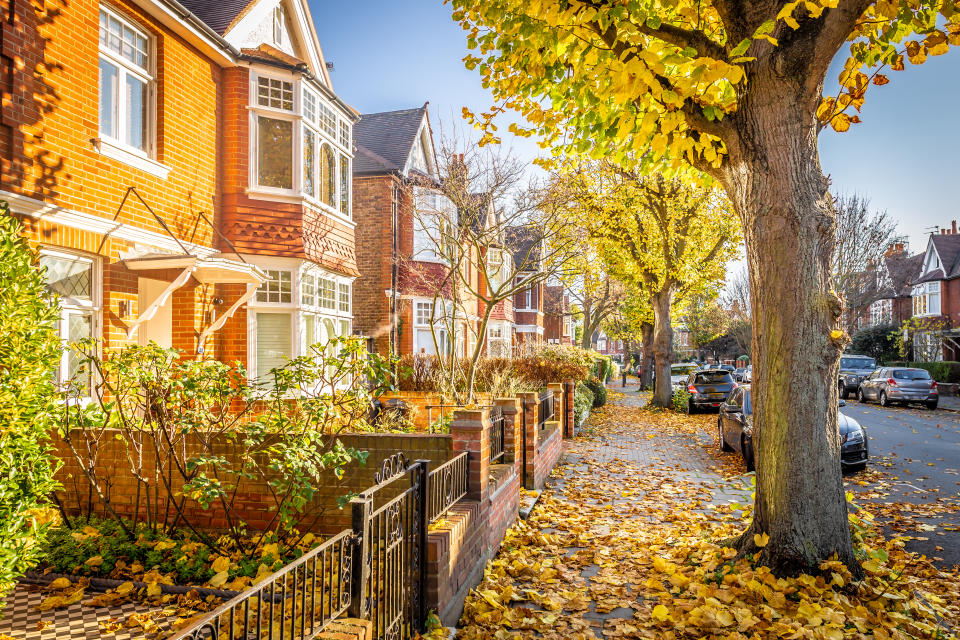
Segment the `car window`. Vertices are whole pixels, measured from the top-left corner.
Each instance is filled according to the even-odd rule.
[[[893,370],[893,376],[895,379],[910,380],[929,380],[931,377],[928,371],[916,369],[904,369],[902,370]]]
[[[729,373],[724,371],[722,372],[716,371],[714,372],[709,372],[697,373],[695,377],[694,384],[721,384],[730,382],[732,379]]]
[[[854,357],[842,357],[840,364],[841,368],[848,369],[872,369],[876,367],[876,363],[874,359],[870,358]]]

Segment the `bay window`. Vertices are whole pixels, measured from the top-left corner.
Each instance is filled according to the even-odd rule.
[[[302,197],[342,216],[350,217],[351,154],[351,130],[348,121],[339,120],[336,113],[320,94],[312,90],[301,80],[254,74],[251,92],[251,126],[254,134],[251,140],[251,156],[253,160],[250,177],[252,191],[261,191],[263,197],[285,199]]]
[[[260,285],[254,298],[248,305],[250,316],[250,357],[249,368],[252,377],[265,387],[272,384],[270,370],[281,366],[294,357],[311,355],[313,345],[324,345],[334,338],[350,335],[352,323],[350,312],[351,283],[341,276],[327,272],[311,263],[279,258],[273,262],[289,266],[285,268],[260,267],[268,279]]]
[[[147,156],[153,153],[151,130],[153,81],[150,40],[145,32],[117,13],[101,7],[99,14],[99,133],[101,140],[118,145],[122,148]]]
[[[96,337],[100,283],[97,277],[94,260],[86,257],[67,253],[42,251],[38,262],[44,270],[48,289],[57,299],[60,315],[56,330],[65,347],[56,374],[56,380],[61,386],[69,383],[74,396],[88,397],[91,386],[91,372],[72,349],[68,348],[67,344]]]

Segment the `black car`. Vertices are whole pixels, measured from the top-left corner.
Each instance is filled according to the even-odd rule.
[[[753,419],[750,387],[744,386],[734,390],[726,402],[722,405],[718,419],[718,434],[722,451],[739,451],[749,472],[754,470],[754,457],[752,441],[753,433]],[[869,457],[867,436],[861,425],[854,419],[840,412],[838,416],[838,427],[841,440],[841,468],[846,471],[859,471],[865,468]],[[840,406],[845,406],[845,402],[841,401]]]
[[[875,359],[868,356],[847,354],[842,356],[840,360],[839,385],[839,395],[840,399],[847,399],[850,393],[856,393],[861,382],[869,376],[872,372],[876,370],[876,363]]]
[[[917,368],[895,367],[879,368],[861,382],[858,391],[858,400],[865,402],[869,400],[877,400],[881,406],[888,406],[895,403],[907,404],[911,402],[922,403],[930,409],[936,409],[938,405],[939,395],[937,384],[926,370]]]
[[[735,449],[740,452],[748,471],[754,471],[754,460],[752,444],[753,423],[750,387],[737,387],[730,395],[726,401],[721,406],[718,418],[718,432],[721,451],[731,451]]]
[[[690,394],[690,398],[688,402],[688,412],[692,413],[705,408],[718,409],[730,393],[737,385],[729,371],[714,368],[698,370],[690,374],[687,383],[687,389]]]

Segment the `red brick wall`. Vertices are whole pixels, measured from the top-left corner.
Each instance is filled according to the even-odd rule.
[[[535,457],[534,472],[534,487],[538,489],[543,487],[547,478],[562,454],[563,442],[561,429],[557,423],[553,423],[541,432]]]
[[[398,183],[394,176],[355,177],[353,184],[353,214],[356,222],[357,262],[360,275],[354,283],[353,293],[354,311],[354,331],[359,334],[373,337],[376,351],[382,354],[389,353],[391,323],[390,318],[390,298],[384,293],[392,287],[393,246],[392,233],[392,207],[394,188]]]
[[[218,117],[222,77],[221,68],[142,11],[132,2],[121,0],[110,4],[154,37],[156,52],[156,159],[171,169],[166,181],[98,153],[95,142],[98,137],[98,76],[99,1],[77,0],[67,3],[35,3],[22,0],[1,0],[0,11],[4,15],[2,83],[6,90],[0,122],[0,180],[4,189],[109,219],[114,215],[128,186],[134,186],[182,240],[190,237],[198,210],[217,218]],[[118,220],[163,234],[163,229],[139,203],[128,202]],[[212,231],[201,223],[195,240],[211,243]],[[11,19],[11,1],[15,8]]]
[[[322,533],[332,534],[350,526],[351,516],[349,508],[339,509],[337,499],[346,495],[362,491],[374,485],[374,475],[380,468],[382,460],[397,452],[403,452],[408,461],[425,458],[437,466],[451,457],[452,441],[450,435],[398,434],[347,434],[338,436],[345,446],[370,453],[366,464],[353,463],[346,468],[344,477],[338,482],[330,475],[327,483],[318,487],[314,499],[305,510],[303,528]],[[134,515],[137,483],[130,473],[124,445],[108,434],[102,439],[97,468],[98,476],[109,479],[108,495],[115,510],[123,516]],[[75,513],[86,505],[89,486],[81,468],[65,442],[59,438],[54,439],[55,452],[64,464],[56,476],[65,489],[57,494],[67,510]],[[264,481],[245,481],[240,485],[233,515],[245,521],[254,529],[267,526],[274,514],[270,507],[275,506]],[[185,510],[198,526],[218,529],[227,526],[224,510],[214,507],[204,510],[196,503],[188,501]],[[217,442],[216,450],[228,459],[236,459],[240,453],[239,446],[224,438]],[[152,445],[144,446],[144,468],[150,478],[155,465]],[[95,500],[95,512],[103,514],[105,509]],[[188,451],[199,451],[197,447],[188,440]],[[80,434],[74,431],[74,438],[79,438]]]

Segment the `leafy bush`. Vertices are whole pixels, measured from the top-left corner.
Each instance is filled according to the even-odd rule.
[[[689,402],[691,395],[685,387],[681,386],[674,391],[671,401],[673,410],[680,412],[687,412],[689,409]]]
[[[53,478],[54,470],[48,439],[56,398],[53,373],[60,361],[61,347],[55,328],[60,314],[50,305],[43,274],[35,265],[35,257],[22,237],[20,225],[9,213],[6,203],[0,203],[0,337],[0,459],[0,599],[14,587],[16,579],[37,561],[41,543],[51,523],[57,520],[56,510],[49,506],[47,497],[57,486]]]
[[[63,526],[52,529],[43,547],[43,567],[59,573],[103,577],[122,580],[142,580],[145,572],[154,571],[170,576],[177,584],[202,585],[213,579],[220,569],[217,560],[225,555],[231,560],[223,578],[230,580],[240,579],[246,585],[262,571],[261,564],[271,571],[275,571],[303,554],[320,541],[310,533],[282,544],[272,536],[267,536],[261,546],[262,554],[236,554],[236,547],[228,543],[219,553],[213,551],[188,529],[171,533],[152,530],[143,522],[134,527],[132,522],[109,519],[91,517],[75,519],[70,526]],[[134,529],[135,538],[128,538],[123,527]],[[242,585],[217,584],[221,588],[230,588]]]
[[[591,392],[594,396],[592,406],[594,408],[602,407],[607,402],[607,390],[604,384],[595,379],[592,378],[582,382]]]
[[[929,372],[932,378],[938,382],[951,383],[956,383],[960,382],[960,362],[948,361],[942,361],[940,362],[916,362],[906,363],[906,366],[923,369]]]
[[[876,325],[878,326],[867,327],[856,332],[851,337],[851,344],[849,349],[851,353],[867,355],[874,358],[881,364],[886,364],[898,358],[898,352],[896,341],[899,329],[896,325]]]
[[[87,509],[110,514],[129,540],[135,539],[142,525],[156,533],[180,526],[195,532],[210,549],[220,549],[227,543],[243,547],[251,544],[239,512],[251,493],[262,496],[271,518],[253,544],[258,546],[269,534],[282,542],[313,526],[323,515],[322,510],[307,509],[317,487],[342,476],[344,467],[353,461],[365,462],[367,453],[344,447],[336,435],[366,425],[372,393],[390,382],[388,362],[376,355],[367,353],[360,338],[333,338],[328,344],[311,346],[309,354],[270,371],[269,380],[251,384],[244,369],[210,359],[181,359],[177,351],[156,346],[130,346],[100,358],[94,344],[77,345],[83,362],[97,373],[90,404],[66,403],[61,407],[61,433],[98,502]],[[135,487],[132,523],[118,517],[109,490],[121,474],[127,474],[127,487]],[[226,536],[213,536],[200,531],[209,515],[197,515],[196,504],[203,510],[217,509],[226,521]],[[112,454],[121,462],[106,464],[101,458]]]
[[[575,427],[580,427],[587,413],[593,405],[594,399],[593,393],[583,382],[576,384],[574,396],[574,421]]]
[[[593,354],[594,362],[593,372],[595,377],[602,382],[607,382],[613,372],[614,365],[611,357],[596,353],[598,354]]]

